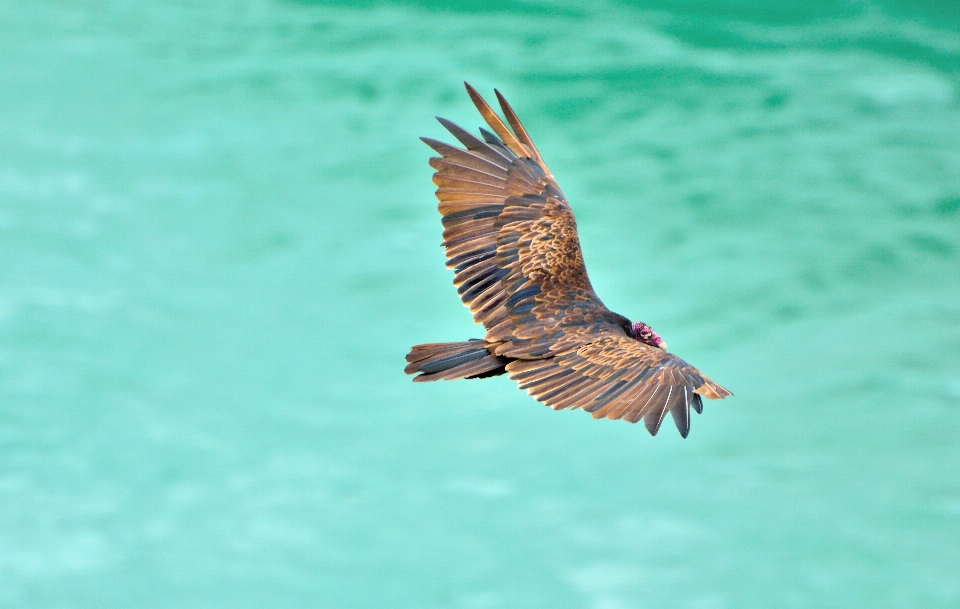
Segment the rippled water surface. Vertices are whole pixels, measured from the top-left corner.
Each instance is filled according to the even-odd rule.
[[[929,1],[596,3],[530,2],[219,2],[98,0],[0,4],[0,607],[638,608],[957,607],[960,599],[960,11]],[[582,243],[595,288],[613,310],[654,325],[675,351],[737,394],[709,405],[683,441],[669,422],[655,439],[641,427],[543,408],[505,378],[414,386],[401,371],[410,344],[479,337],[444,268],[428,151],[417,136],[442,137],[436,114],[473,128],[480,122],[462,89],[463,80],[509,97],[577,211]]]

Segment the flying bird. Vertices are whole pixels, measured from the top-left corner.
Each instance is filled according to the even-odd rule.
[[[443,245],[461,300],[486,331],[484,338],[461,342],[417,344],[406,357],[406,374],[418,374],[413,381],[483,378],[506,374],[537,400],[556,409],[580,408],[596,418],[623,419],[635,424],[642,418],[648,431],[655,436],[669,410],[682,437],[689,435],[691,409],[702,413],[702,398],[720,399],[732,393],[669,351],[665,342],[648,324],[632,321],[606,308],[593,290],[584,264],[573,211],[523,125],[499,91],[494,91],[509,128],[473,87],[465,83],[468,94],[492,132],[481,127],[479,138],[444,118],[437,119],[465,148],[426,138],[420,138],[441,156],[430,158],[443,227]]]

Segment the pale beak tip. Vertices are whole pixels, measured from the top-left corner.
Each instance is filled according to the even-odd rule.
[[[667,343],[663,342],[660,343],[659,348],[665,352],[667,351]]]

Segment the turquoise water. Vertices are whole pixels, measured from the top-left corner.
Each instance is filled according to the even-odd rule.
[[[644,608],[960,607],[960,11],[932,2],[680,2],[623,4],[546,2],[135,2],[0,2],[0,607]],[[410,344],[479,337],[445,270],[424,136],[441,137],[437,114],[473,128],[480,122],[461,87],[466,79],[489,95],[496,86],[511,100],[576,209],[593,284],[611,309],[653,325],[676,352],[737,394],[708,405],[685,441],[669,425],[654,439],[641,427],[548,410],[504,379],[415,385],[401,373]]]

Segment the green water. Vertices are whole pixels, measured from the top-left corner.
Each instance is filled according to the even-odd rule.
[[[933,2],[672,1],[631,5],[551,2],[212,2],[0,2],[0,607],[593,608],[958,607],[960,596],[960,9]],[[479,337],[444,268],[427,149],[416,137],[444,135],[437,113],[473,128],[479,124],[461,81],[508,95],[577,211],[585,255],[596,290],[613,310],[652,324],[676,352],[737,394],[696,416],[687,441],[668,423],[655,439],[641,427],[548,410],[505,379],[414,385],[401,373],[410,344]]]

